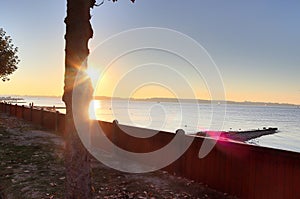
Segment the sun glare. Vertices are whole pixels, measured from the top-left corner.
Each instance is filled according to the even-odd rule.
[[[87,73],[91,79],[93,86],[94,87],[96,86],[98,79],[99,81],[100,75],[100,70],[92,66],[91,66],[89,67],[88,67],[86,71]]]
[[[93,119],[97,119],[97,118],[96,114],[97,110],[101,108],[101,102],[98,100],[92,100],[89,106],[89,118],[95,120]]]

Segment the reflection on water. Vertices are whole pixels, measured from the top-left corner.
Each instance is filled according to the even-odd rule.
[[[102,109],[101,105],[101,101],[99,100],[92,100],[89,106],[89,115],[90,119],[96,120],[97,118],[95,110],[96,112],[97,110],[101,112],[101,107]]]

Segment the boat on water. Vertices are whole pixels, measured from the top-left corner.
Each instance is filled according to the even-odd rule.
[[[208,136],[214,138],[226,139],[244,142],[249,140],[257,138],[263,136],[273,134],[277,132],[278,132],[278,128],[272,128],[274,127],[266,128],[265,127],[262,129],[247,130],[231,131],[201,131],[196,133],[195,135],[198,136],[203,136],[207,137]]]

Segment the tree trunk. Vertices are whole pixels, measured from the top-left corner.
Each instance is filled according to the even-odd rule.
[[[65,41],[66,39],[65,54],[65,80],[63,100],[66,106],[65,136],[66,144],[65,156],[66,172],[66,198],[70,199],[77,198],[87,199],[92,197],[91,196],[90,161],[88,152],[81,142],[75,127],[72,108],[72,91],[79,85],[74,85],[75,78],[82,68],[86,68],[86,60],[89,54],[88,43],[89,39],[93,37],[93,31],[90,22],[90,10],[93,6],[96,0],[67,0],[67,17],[65,18],[66,30]],[[90,89],[86,96],[82,100],[83,106],[79,107],[87,117],[88,106],[92,97],[92,88],[91,83],[82,77],[82,79]]]

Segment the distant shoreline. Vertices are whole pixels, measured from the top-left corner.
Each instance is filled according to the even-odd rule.
[[[240,102],[228,100],[229,101],[219,100],[214,100],[194,99],[186,99],[166,98],[143,98],[145,99],[139,98],[130,98],[130,100],[135,101],[156,102],[160,103],[161,102],[169,102],[176,103],[180,102],[191,103],[195,102],[199,103],[208,104],[214,103],[212,104],[222,104],[243,105],[264,106],[284,106],[300,108],[300,105],[287,103],[264,102],[256,102],[248,101]],[[25,97],[42,97],[57,98],[61,98],[61,96],[40,96],[20,95],[10,95],[12,96],[6,95],[0,95],[0,101],[6,100],[3,98],[7,98],[11,97],[13,99],[19,99]],[[117,97],[99,96],[94,96],[94,99],[99,100],[113,100],[111,99],[118,100],[128,100],[128,98]]]
[[[233,101],[213,100],[193,99],[186,99],[166,98],[147,98],[143,99],[139,98],[132,98],[129,100],[136,101],[140,101],[159,102],[174,102],[172,103],[182,102],[191,103],[196,102],[206,104],[212,104],[210,103],[217,104],[228,104],[245,105],[264,106],[284,106],[295,107],[299,107],[300,105],[285,103],[262,102],[253,102],[249,101],[239,102]],[[112,100],[110,99],[119,100],[128,100],[128,98],[115,97],[99,96],[94,96],[94,99],[99,100]]]

